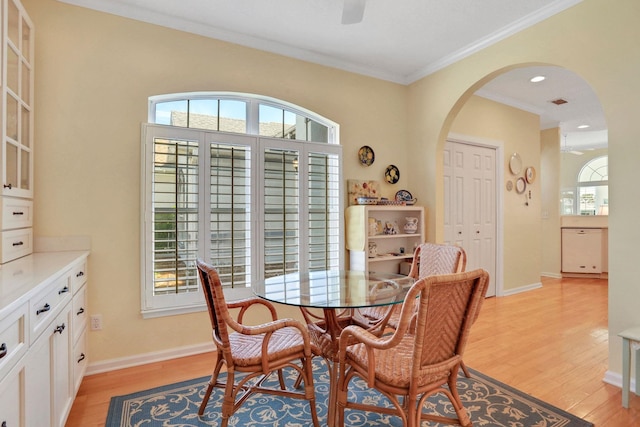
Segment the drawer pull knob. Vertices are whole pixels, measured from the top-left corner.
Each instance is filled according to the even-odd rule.
[[[62,334],[66,327],[64,323],[58,326],[54,329],[54,333],[58,333]]]
[[[4,188],[12,189],[12,185],[11,183],[9,184],[4,184]]]
[[[20,241],[18,242],[16,242],[11,245],[13,246],[20,246],[24,245],[24,242]]]
[[[19,211],[15,211],[14,213],[13,211],[13,215],[24,215],[24,212]]]
[[[8,352],[8,351],[6,343],[2,343],[0,346],[0,359],[6,356]]]
[[[78,310],[77,315],[80,315],[84,313],[85,312],[84,307],[83,309],[82,307]]]
[[[63,288],[59,290],[58,294],[61,295],[61,294],[69,292],[69,290],[68,286],[67,286],[63,287]]]
[[[49,311],[51,308],[51,307],[47,302],[42,308],[37,310],[36,313],[36,315],[38,315],[45,312]]]
[[[81,354],[77,362],[78,363],[82,362],[86,357],[84,353],[81,353]]]
[[[84,273],[85,272],[81,271],[77,273],[76,276],[78,278],[84,276]]]

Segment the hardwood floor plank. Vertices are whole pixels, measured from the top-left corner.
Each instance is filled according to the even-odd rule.
[[[608,287],[607,280],[571,278],[559,279],[542,278],[542,288],[510,296],[486,299],[481,313],[472,330],[465,354],[465,361],[468,366],[594,423],[598,427],[619,427],[640,426],[640,397],[630,394],[630,409],[621,408],[621,389],[603,382],[608,362],[607,299]],[[68,427],[83,427],[104,426],[111,396],[124,394],[192,378],[210,375],[214,360],[214,353],[209,353],[89,376],[84,379],[67,423]]]

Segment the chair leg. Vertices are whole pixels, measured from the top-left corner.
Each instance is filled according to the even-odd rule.
[[[201,404],[198,411],[198,415],[201,416],[203,415],[212,391],[214,387],[215,382],[211,380],[210,381],[206,391]]]
[[[450,395],[449,397],[454,407],[458,420],[459,424],[463,427],[472,427],[472,423],[465,408],[464,407],[461,401],[457,388],[457,372],[455,372],[456,375],[451,375],[449,378],[448,383]]]
[[[209,400],[213,389],[217,381],[218,376],[222,367],[223,362],[220,357],[218,357],[214,370],[212,374],[206,391],[201,404],[198,411],[198,415],[202,416]]]
[[[306,358],[303,362],[304,373],[305,377],[304,379],[305,397],[309,402],[311,413],[313,423],[314,427],[320,427],[318,417],[316,405],[315,393],[315,389],[313,381],[313,367],[311,358]],[[299,379],[303,376],[300,374]]]
[[[278,378],[281,390],[285,390],[284,376],[283,375],[282,369],[279,369],[277,373],[278,373]]]
[[[467,378],[471,378],[470,371],[469,373],[468,369],[463,361],[462,360],[460,366],[464,373],[464,374]]]

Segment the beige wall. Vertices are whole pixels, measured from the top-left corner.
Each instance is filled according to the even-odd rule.
[[[635,112],[640,111],[640,85],[635,78],[640,72],[640,56],[638,52],[640,1],[618,0],[614,7],[602,0],[589,0],[406,87],[79,8],[52,0],[23,0],[36,26],[36,119],[35,234],[42,236],[89,235],[92,242],[89,312],[103,314],[104,331],[90,333],[90,358],[95,362],[201,343],[209,341],[208,320],[204,313],[149,320],[140,318],[140,123],[146,121],[148,95],[208,89],[260,93],[300,105],[340,123],[346,178],[381,179],[386,164],[395,163],[402,172],[400,184],[382,187],[385,195],[392,196],[398,188],[409,188],[430,213],[429,241],[442,237],[442,146],[458,112],[477,88],[496,75],[512,67],[539,64],[562,65],[588,80],[602,101],[609,126],[609,154],[612,212],[610,219],[610,269],[610,367],[620,373],[618,330],[640,322],[636,303],[640,298],[636,270],[640,232],[635,222],[640,198],[616,196],[636,193],[636,159],[640,158],[640,144],[636,144]],[[505,229],[540,228],[539,217],[530,224],[519,224],[518,213],[503,209]],[[357,163],[356,150],[365,143],[376,150],[376,163],[367,169]],[[531,147],[521,148],[524,163],[539,164],[539,141]],[[529,244],[505,235],[505,253],[513,243],[519,252]],[[530,246],[534,261],[540,269],[540,247]],[[509,259],[509,269],[528,258]],[[513,278],[513,283],[530,281]]]
[[[140,313],[140,124],[147,121],[147,98],[152,95],[177,92],[213,90],[235,91],[267,95],[300,105],[339,123],[344,154],[345,178],[383,179],[385,166],[393,162],[402,172],[400,185],[383,187],[383,192],[391,196],[410,181],[405,150],[397,149],[406,143],[406,87],[163,28],[71,6],[54,0],[26,0],[24,4],[36,26],[36,111],[35,234],[41,236],[88,235],[91,239],[89,305],[91,314],[102,313],[104,330],[90,333],[90,363],[210,342],[210,327],[205,313],[142,320]],[[375,149],[377,161],[368,169],[358,163],[357,150],[366,143]],[[282,314],[297,315],[297,309]]]
[[[561,251],[560,206],[559,202],[561,161],[560,148],[560,128],[552,128],[540,132],[541,162],[539,175],[541,190],[541,239],[542,243],[540,248],[542,261],[541,274],[552,277],[561,277]]]
[[[524,176],[525,167],[533,166],[536,171],[540,171],[540,123],[539,116],[473,95],[464,105],[453,121],[450,131],[458,135],[466,135],[491,140],[503,147],[504,159],[500,159],[504,170],[504,180],[498,187],[503,196],[497,198],[503,202],[498,211],[503,218],[503,230],[499,234],[502,238],[502,245],[509,250],[504,252],[502,278],[495,283],[502,283],[503,292],[508,293],[519,288],[539,285],[541,268],[540,251],[530,248],[539,248],[541,244],[540,223],[541,195],[539,178],[529,185],[524,194],[519,194],[515,191],[515,179]],[[516,176],[510,173],[508,163],[512,153],[519,153],[523,163],[523,170]],[[506,191],[506,181],[511,181],[514,187],[512,191]]]
[[[409,149],[425,155],[410,159],[419,175],[412,178],[424,184],[425,191],[420,195],[435,216],[435,235],[441,234],[442,200],[442,163],[438,162],[446,135],[457,112],[475,90],[497,74],[517,66],[546,64],[562,66],[577,73],[591,85],[602,102],[609,130],[609,160],[611,200],[611,213],[609,217],[609,297],[610,369],[620,373],[621,361],[619,331],[640,322],[640,312],[637,308],[637,302],[640,298],[640,288],[637,284],[638,251],[636,246],[640,233],[636,218],[640,197],[622,197],[623,194],[636,194],[634,171],[640,151],[634,127],[636,111],[640,111],[640,85],[635,78],[640,71],[640,57],[636,41],[640,35],[640,29],[634,21],[640,14],[640,3],[635,0],[616,1],[615,8],[603,0],[584,0],[582,3],[421,80],[410,86],[409,97],[410,122],[417,125],[410,128]]]

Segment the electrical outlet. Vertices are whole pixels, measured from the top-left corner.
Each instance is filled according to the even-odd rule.
[[[102,315],[100,314],[95,314],[97,315],[92,315],[90,319],[90,326],[91,330],[102,330]]]

